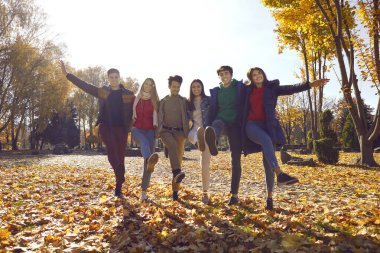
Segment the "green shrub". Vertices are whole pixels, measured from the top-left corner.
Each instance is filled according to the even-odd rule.
[[[338,162],[339,158],[339,154],[338,150],[334,149],[334,141],[330,138],[324,138],[313,142],[313,145],[314,153],[316,153],[318,160],[319,161],[323,163],[330,164],[335,164]]]
[[[321,130],[320,133],[321,139],[314,141],[313,146],[314,153],[316,153],[319,162],[330,164],[334,164],[338,162],[339,158],[339,154],[338,150],[334,149],[337,143],[337,134],[330,128],[330,124],[333,119],[332,111],[328,110],[322,112],[320,119]]]

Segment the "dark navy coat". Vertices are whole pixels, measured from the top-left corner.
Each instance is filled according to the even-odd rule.
[[[308,82],[292,85],[288,85],[280,86],[279,80],[275,80],[271,81],[267,81],[264,85],[265,89],[263,98],[265,115],[266,115],[265,122],[268,134],[271,138],[273,143],[277,145],[282,145],[286,143],[286,139],[280,124],[276,116],[276,108],[278,96],[287,95],[291,95],[300,92],[305,91],[311,88],[310,83]],[[244,155],[261,151],[261,146],[249,140],[246,134],[245,128],[248,120],[249,108],[250,110],[249,100],[252,90],[257,88],[255,85],[246,86],[244,92],[242,115],[242,139],[243,151]]]
[[[216,88],[210,89],[210,102],[209,113],[207,118],[208,122],[207,125],[210,126],[214,120],[215,120],[218,113],[218,91],[222,88],[218,87],[214,87]],[[240,102],[243,101],[245,85],[240,81],[238,81],[234,79],[234,82],[236,82],[237,90],[237,94],[236,101],[237,117],[235,121],[236,123],[240,124],[242,121],[242,105],[244,105]]]

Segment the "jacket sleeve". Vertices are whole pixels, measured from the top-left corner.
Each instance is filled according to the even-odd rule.
[[[74,75],[70,73],[68,74],[67,74],[66,78],[76,86],[84,91],[89,94],[95,97],[99,98],[99,88],[80,79]]]
[[[163,102],[164,104],[163,98],[159,103],[159,108],[157,114],[158,112],[158,121],[157,123],[158,125],[155,132],[156,132],[157,137],[158,136],[162,129],[163,115]]]
[[[217,113],[217,94],[216,90],[212,89],[210,91],[209,104],[209,108],[207,116],[207,120],[206,124],[207,126],[211,126],[213,121],[215,120]]]
[[[276,87],[277,95],[279,96],[286,95],[290,95],[308,90],[311,88],[310,83],[309,81],[302,83],[291,85],[282,85],[284,86],[279,85],[279,81],[277,80],[275,80],[276,84],[275,83]]]
[[[128,102],[129,106],[127,106],[127,111],[126,115],[128,124],[127,128],[128,132],[131,130],[133,122],[132,118],[133,116],[133,105],[135,97],[133,93],[134,92],[129,91],[128,94],[128,96],[132,96],[130,97],[132,98],[130,102]]]

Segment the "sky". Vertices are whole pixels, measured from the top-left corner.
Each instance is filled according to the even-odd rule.
[[[251,67],[261,67],[266,73],[268,79],[279,79],[282,85],[300,83],[295,75],[302,65],[302,61],[294,51],[285,50],[283,54],[278,54],[274,19],[270,14],[270,10],[262,5],[260,0],[194,0],[190,1],[178,0],[67,0],[35,0],[47,15],[47,37],[52,38],[59,44],[65,44],[65,61],[76,69],[83,69],[92,66],[103,66],[107,69],[116,68],[120,70],[121,76],[136,78],[141,84],[148,76],[155,80],[160,98],[168,94],[168,77],[172,75],[181,75],[183,79],[180,95],[188,97],[190,84],[193,79],[201,79],[205,86],[206,94],[209,94],[208,90],[218,85],[219,81],[216,71],[221,65],[229,65],[234,69],[233,78],[246,80],[246,72]],[[325,97],[341,97],[339,82],[333,70],[327,75],[331,80],[325,89]],[[360,86],[366,102],[375,108],[377,100],[376,91],[363,82]],[[339,67],[335,65],[335,70],[339,75]]]

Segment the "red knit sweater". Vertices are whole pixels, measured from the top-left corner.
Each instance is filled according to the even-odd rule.
[[[263,96],[264,98],[264,87],[260,87],[262,88],[258,88],[252,89],[249,100],[250,104],[250,108],[248,118],[248,120],[255,121],[263,121],[265,120],[264,101]]]
[[[136,106],[136,119],[133,126],[140,129],[148,130],[152,130],[154,129],[153,124],[153,116],[154,108],[151,100],[146,100],[140,99]]]

